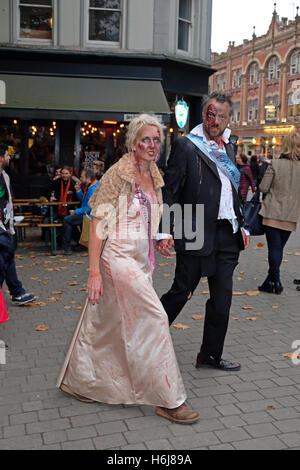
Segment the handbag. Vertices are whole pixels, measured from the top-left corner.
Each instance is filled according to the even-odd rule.
[[[83,219],[82,226],[81,234],[79,242],[82,246],[88,247],[89,238],[89,234],[91,218],[86,213]]]
[[[261,209],[260,194],[258,190],[254,195],[250,201],[246,201],[243,206],[244,214],[245,221],[251,236],[259,236],[264,235],[265,231],[263,224],[263,217],[259,213]]]

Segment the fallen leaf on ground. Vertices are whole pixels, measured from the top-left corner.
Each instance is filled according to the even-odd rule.
[[[283,359],[284,358],[288,358],[293,359],[295,357],[299,359],[300,358],[300,354],[296,355],[295,356],[295,352],[291,352],[291,353],[282,354]]]
[[[168,266],[168,263],[160,263],[159,266],[162,267]]]
[[[236,317],[232,317],[232,320],[238,320],[240,319]]]
[[[241,308],[244,310],[253,310],[253,307],[249,306],[245,306]]]
[[[36,331],[48,331],[49,329],[50,328],[45,325],[40,325],[36,327],[35,330]]]
[[[245,271],[240,271],[240,274],[243,275],[245,274]]]
[[[88,257],[88,253],[84,253],[80,255],[82,256],[80,257]]]
[[[209,293],[209,291],[207,290],[203,291],[202,292],[203,295],[208,295]]]
[[[167,278],[170,277],[170,274],[163,274],[163,277]]]
[[[245,279],[241,277],[237,277],[236,280],[239,281],[244,281]]]
[[[288,263],[288,260],[284,260],[286,259],[282,260],[283,263]]]
[[[259,317],[263,314],[259,312],[257,313],[253,313],[253,316]]]
[[[32,277],[29,279],[36,281],[40,280],[39,279],[38,277]]]
[[[236,296],[240,296],[245,295],[245,292],[233,292],[233,295]]]
[[[205,318],[205,315],[194,315],[193,314],[192,319],[196,320],[200,320]]]
[[[83,307],[82,306],[78,306],[74,308],[76,309],[74,310],[80,310],[81,311]]]
[[[279,306],[276,305],[272,306],[272,309],[278,309],[281,307]]]
[[[71,306],[64,306],[64,309],[68,310],[72,308]]]
[[[256,296],[260,295],[260,292],[258,291],[250,291],[252,290],[248,291],[247,290],[246,295],[251,296]]]
[[[185,329],[190,329],[190,326],[181,324],[180,323],[172,326],[177,329],[187,330]]]
[[[276,408],[272,405],[268,406],[267,405],[267,410],[272,410]]]
[[[264,247],[264,243],[259,243],[258,242],[257,247],[261,247],[259,248]]]
[[[279,331],[277,330],[273,330],[274,335],[275,334],[279,333]]]
[[[68,282],[67,284],[70,286],[74,286],[78,285],[78,282],[76,281],[72,282]]]
[[[295,256],[300,256],[300,253],[294,253]]]
[[[48,298],[48,301],[51,302],[57,302],[62,301],[62,298],[56,297],[55,297]]]
[[[248,317],[247,320],[252,321],[257,321],[257,317]]]
[[[80,265],[85,263],[81,261],[76,261],[75,264]]]
[[[39,306],[45,306],[48,304],[44,302],[36,302],[36,305]]]
[[[61,291],[54,291],[50,293],[53,295],[59,295],[63,294],[64,291],[60,290]]]
[[[208,283],[208,280],[206,279],[202,280],[201,282],[204,284]]]

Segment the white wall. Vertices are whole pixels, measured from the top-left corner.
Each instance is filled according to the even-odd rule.
[[[127,49],[135,51],[153,51],[154,22],[154,0],[128,0],[127,23]]]
[[[10,41],[10,7],[9,5],[10,1],[8,0],[0,0],[0,43],[9,43]]]

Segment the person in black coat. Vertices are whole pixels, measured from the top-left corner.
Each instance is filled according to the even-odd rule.
[[[207,303],[203,339],[200,352],[197,357],[196,367],[211,366],[227,371],[240,370],[240,364],[222,359],[223,348],[227,330],[232,299],[233,273],[238,263],[240,251],[249,247],[250,238],[245,226],[241,201],[239,194],[239,181],[240,175],[235,165],[236,147],[236,138],[230,137],[230,131],[227,127],[230,119],[232,103],[228,95],[214,93],[203,102],[203,125],[197,126],[189,135],[177,140],[172,147],[164,179],[165,185],[163,191],[164,203],[170,207],[177,203],[184,216],[180,218],[180,209],[175,216],[175,221],[171,215],[169,224],[163,217],[156,247],[161,254],[168,256],[174,242],[166,235],[174,233],[176,257],[177,262],[174,282],[169,292],[162,296],[161,301],[168,315],[170,324],[172,324],[197,287],[201,277],[208,276],[210,297]],[[185,229],[181,238],[179,229],[191,223],[190,234]],[[185,216],[186,205],[190,206],[190,214]]]

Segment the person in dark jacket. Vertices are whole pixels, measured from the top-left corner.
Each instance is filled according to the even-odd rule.
[[[249,189],[250,186],[254,194],[256,191],[256,186],[255,186],[250,166],[248,163],[248,160],[246,155],[239,155],[236,159],[238,169],[239,169],[241,175],[240,182],[240,193],[243,201],[246,201]]]
[[[244,230],[244,223],[242,205],[238,194],[240,174],[235,164],[236,146],[232,143],[228,126],[232,109],[232,101],[228,95],[214,93],[203,101],[203,123],[195,128],[192,133],[175,141],[172,147],[164,179],[165,183],[163,190],[164,203],[170,207],[177,203],[184,215],[186,204],[192,209],[189,217],[175,217],[175,226],[172,218],[170,223],[163,222],[156,248],[163,255],[168,256],[173,242],[167,235],[173,233],[173,224],[175,229],[176,270],[173,284],[169,292],[162,296],[161,301],[168,315],[171,325],[198,286],[201,277],[208,276],[210,298],[207,303],[203,339],[201,349],[197,357],[196,368],[209,366],[228,371],[240,370],[241,364],[222,359],[223,348],[228,325],[232,296],[233,272],[238,263],[240,250],[248,248],[250,241],[249,233]],[[192,221],[192,232],[196,235],[193,240],[190,232],[177,239],[176,232],[179,224],[183,227],[190,217]],[[197,211],[200,207],[204,207],[204,221]],[[201,231],[205,233],[202,248],[199,236]]]
[[[259,167],[256,155],[253,155],[250,160],[250,166],[254,182],[254,183],[257,188],[258,183],[259,173]]]

